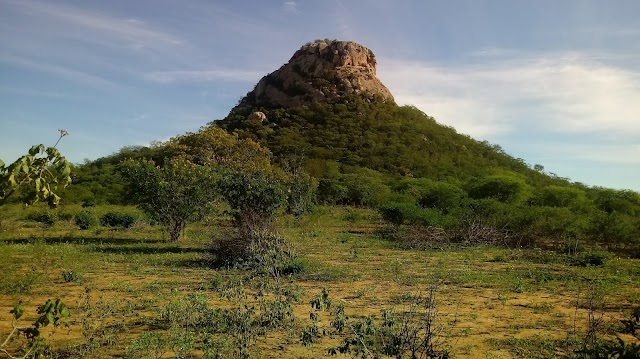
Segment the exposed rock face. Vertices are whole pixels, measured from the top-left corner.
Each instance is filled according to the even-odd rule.
[[[393,97],[389,91],[376,77],[376,58],[371,50],[355,42],[331,40],[317,40],[305,45],[293,54],[289,62],[274,72],[262,78],[249,95],[255,102],[267,102],[276,106],[291,107],[318,101],[334,102],[339,100],[342,95],[348,94],[365,96],[371,98],[378,96],[384,100],[393,101]]]
[[[267,120],[267,118],[265,114],[262,112],[258,111],[250,114],[247,118],[248,121],[256,120],[260,122]]]

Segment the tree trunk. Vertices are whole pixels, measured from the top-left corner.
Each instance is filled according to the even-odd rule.
[[[177,222],[177,223],[170,224],[168,229],[170,238],[170,242],[177,242],[180,238],[182,232],[185,227],[185,223],[183,222]]]

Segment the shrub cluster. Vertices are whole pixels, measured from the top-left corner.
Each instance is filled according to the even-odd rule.
[[[96,216],[92,213],[86,210],[85,210],[78,212],[75,217],[75,223],[80,229],[85,230],[86,230],[97,225],[98,224],[98,220]]]
[[[59,220],[58,215],[53,211],[47,210],[44,210],[28,215],[28,219],[38,223],[45,227],[51,227]]]
[[[137,222],[137,218],[131,214],[120,212],[111,211],[104,214],[100,219],[100,224],[104,226],[119,229],[126,229],[131,227]]]
[[[397,234],[401,226],[414,227],[404,231],[405,241],[411,247],[419,246],[420,241],[436,243],[462,242],[467,243],[497,243],[513,245],[541,242],[562,248],[576,241],[606,247],[610,250],[624,251],[627,255],[636,256],[640,254],[640,194],[630,191],[620,191],[596,188],[583,188],[555,186],[545,186],[535,189],[521,179],[502,174],[472,183],[456,185],[451,183],[424,179],[405,179],[390,185],[391,194],[385,202],[377,207],[383,220],[397,229],[390,232]],[[584,259],[588,265],[598,265],[598,258]]]

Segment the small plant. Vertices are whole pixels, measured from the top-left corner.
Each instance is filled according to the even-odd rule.
[[[26,273],[28,274],[14,276],[0,285],[0,289],[7,293],[16,294],[24,294],[30,292],[34,284],[37,283],[40,278],[38,274],[32,273]]]
[[[80,278],[78,274],[76,272],[72,271],[63,271],[62,274],[63,280],[67,283],[75,282],[79,283],[80,282]]]
[[[312,299],[310,303],[311,307],[316,311],[325,311],[331,308],[332,306],[332,302],[330,298],[329,297],[329,293],[327,289],[323,288],[322,292]]]
[[[27,189],[27,195],[24,199],[25,204],[30,205],[40,200],[46,201],[51,208],[56,208],[61,198],[55,193],[60,185],[62,189],[71,183],[71,164],[60,153],[56,148],[61,139],[69,134],[65,129],[59,129],[60,136],[54,146],[46,148],[42,144],[32,146],[26,155],[21,157],[8,166],[0,159],[0,206],[4,205],[10,197],[20,189]]]
[[[75,216],[75,224],[82,230],[86,230],[91,228],[97,225],[98,221],[95,215],[92,213],[88,211],[85,210],[80,212]]]
[[[24,314],[23,310],[19,304],[15,306],[9,313],[13,314],[12,330],[8,336],[0,343],[0,353],[4,353],[8,357],[14,359],[18,358],[23,359],[30,357],[39,357],[46,348],[46,344],[44,340],[41,336],[40,329],[49,325],[57,327],[63,323],[65,319],[69,317],[70,313],[66,305],[59,299],[53,301],[49,299],[46,303],[37,308],[38,318],[29,326],[23,327],[18,325],[19,320]],[[23,337],[23,343],[14,343],[18,339],[14,337],[16,334]],[[12,349],[8,346],[13,343],[16,344]]]
[[[101,217],[100,221],[101,225],[114,228],[121,229],[127,229],[133,226],[136,222],[136,218],[132,215],[127,213],[117,212],[107,212],[107,213]]]

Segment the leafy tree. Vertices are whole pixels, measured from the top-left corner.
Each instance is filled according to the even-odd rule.
[[[198,165],[217,166],[240,171],[269,171],[271,167],[271,152],[252,140],[246,139],[240,139],[237,135],[231,134],[220,128],[214,127],[207,127],[196,133],[191,133],[171,139],[166,146],[165,155],[170,158],[177,156],[182,156],[191,162]]]
[[[121,164],[120,173],[127,183],[127,192],[130,198],[137,202],[139,207],[152,218],[165,226],[169,233],[171,241],[178,241],[182,232],[187,224],[201,219],[210,211],[212,203],[217,199],[216,184],[219,175],[209,166],[198,166],[183,158],[175,158],[165,162],[162,167],[156,166],[155,162],[146,160],[127,160]]]
[[[333,204],[340,203],[344,202],[347,196],[348,192],[348,188],[337,181],[339,180],[324,179],[320,179],[319,181],[317,193],[319,202],[326,204]]]
[[[306,213],[311,211],[316,203],[317,195],[317,188],[318,184],[316,180],[303,171],[296,171],[296,172],[288,174],[286,182],[287,187],[287,213],[289,213],[299,217]]]
[[[24,188],[28,188],[27,197],[23,200],[29,205],[41,200],[46,201],[51,207],[55,207],[59,204],[60,198],[55,192],[59,187],[63,188],[71,183],[71,166],[64,156],[55,148],[63,136],[69,135],[67,131],[60,129],[60,136],[54,146],[46,148],[42,144],[32,146],[27,155],[21,157],[7,167],[0,159],[0,206],[6,203],[9,198],[17,191]]]
[[[527,199],[530,195],[531,189],[529,185],[522,179],[514,174],[499,174],[488,176],[477,182],[472,184],[469,193],[471,197],[477,199],[492,198],[504,203],[520,203]]]
[[[452,184],[444,182],[435,182],[425,190],[421,197],[419,198],[418,203],[421,207],[435,209],[445,214],[455,210],[457,208],[463,207],[467,200],[467,193],[462,189]]]
[[[617,212],[634,216],[640,215],[640,193],[629,190],[619,190],[603,188],[596,188],[592,191],[591,196],[596,206],[599,209],[607,213]]]
[[[254,172],[250,173],[235,171],[224,171],[221,176],[217,186],[220,194],[230,206],[236,226],[240,228],[242,236],[251,237],[263,232],[268,232],[278,209],[286,204],[286,186],[274,176],[263,172]]]
[[[585,205],[587,200],[585,192],[577,188],[567,187],[554,185],[550,185],[538,190],[532,199],[532,204],[543,206],[556,207],[573,207]]]

